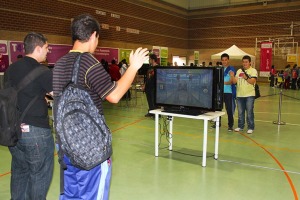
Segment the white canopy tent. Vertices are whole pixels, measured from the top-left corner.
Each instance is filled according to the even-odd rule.
[[[211,55],[211,59],[214,60],[220,60],[221,56],[223,53],[227,53],[229,55],[230,59],[239,59],[241,60],[243,56],[248,55],[251,57],[252,63],[256,62],[255,61],[255,56],[254,56],[250,54],[245,52],[239,48],[235,45],[232,45],[231,47],[219,53]]]

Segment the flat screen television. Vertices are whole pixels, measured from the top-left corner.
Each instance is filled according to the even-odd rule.
[[[203,113],[211,111],[219,111],[223,109],[223,99],[224,77],[224,69],[220,67],[163,67],[155,67],[155,106],[162,108],[163,111],[168,112],[195,115],[203,114]]]

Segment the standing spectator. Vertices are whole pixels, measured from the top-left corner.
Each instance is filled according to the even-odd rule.
[[[8,55],[5,55],[0,53],[0,72],[5,72],[9,65],[9,62]]]
[[[154,101],[155,93],[155,87],[154,74],[154,70],[153,68],[158,65],[157,62],[158,60],[156,55],[154,54],[150,54],[149,58],[149,62],[150,66],[148,70],[145,85],[145,91],[147,99],[148,105],[148,113],[144,116],[147,117],[151,117],[155,115],[150,113],[149,112],[149,111],[155,109]]]
[[[101,59],[101,61],[100,61],[102,65],[107,72],[108,74],[109,72],[108,62],[104,59]]]
[[[111,66],[109,68],[109,73],[111,77],[112,81],[117,81],[121,78],[121,74],[120,74],[118,65],[116,65],[116,61],[114,60],[111,61]]]
[[[234,79],[233,78],[233,83],[237,83],[237,95],[238,117],[238,127],[234,129],[236,132],[243,131],[245,124],[245,110],[247,113],[247,121],[248,129],[247,134],[252,134],[254,130],[255,126],[254,121],[254,110],[255,92],[254,85],[256,84],[257,76],[257,71],[256,69],[251,67],[251,57],[247,55],[245,55],[242,60],[243,64],[243,68],[238,70]],[[234,76],[234,72],[230,72],[230,76],[232,77]]]
[[[292,80],[291,89],[296,90],[296,86],[298,75],[297,65],[295,64],[293,67],[291,74]]]
[[[273,64],[270,71],[270,87],[272,87],[273,89],[274,85],[275,78],[276,72],[275,67]]]
[[[297,69],[298,76],[297,83],[298,91],[300,88],[300,66],[298,66],[298,71]]]
[[[173,66],[172,62],[167,62],[167,66]]]
[[[78,74],[79,78],[78,83],[88,91],[93,101],[99,110],[99,113],[103,114],[102,101],[105,99],[112,103],[117,103],[129,88],[138,70],[147,58],[147,49],[138,48],[135,52],[131,52],[130,57],[130,62],[131,66],[117,82],[112,81],[109,75],[104,69],[101,64],[92,54],[95,50],[98,44],[100,29],[99,23],[90,15],[83,14],[75,17],[71,24],[73,47],[70,52],[58,60],[54,68],[53,74],[54,96],[55,100],[57,99],[65,86],[65,85],[71,81],[73,68],[73,64],[79,54],[86,52],[86,53],[82,55]],[[103,199],[107,200],[109,197],[109,190],[110,186],[112,162],[110,158],[90,170],[83,170],[76,167],[71,163],[69,158],[64,154],[63,161],[67,166],[67,168],[64,172],[64,193],[60,195],[60,200],[73,199],[85,199],[90,200],[99,199]]]
[[[121,66],[119,70],[120,75],[123,76],[125,73],[128,67],[128,65],[126,59],[124,59],[121,61],[121,65],[119,66]],[[131,94],[130,89],[129,89],[122,98],[123,99],[130,100],[131,98]]]
[[[289,89],[290,87],[291,75],[291,71],[289,63],[285,68],[284,73],[284,81],[285,79],[284,85],[284,89]]]
[[[284,78],[284,70],[282,70],[278,72],[277,77],[277,78],[279,85],[278,87],[282,89],[285,81]]]
[[[202,67],[206,67],[206,64],[203,60],[202,65]]]
[[[225,53],[221,55],[221,59],[222,65],[224,68],[224,101],[227,114],[228,118],[228,130],[229,132],[233,131],[234,119],[233,117],[235,108],[235,94],[232,93],[236,91],[233,91],[232,86],[234,77],[230,76],[230,72],[231,74],[233,72],[235,75],[235,71],[234,67],[230,66],[229,65],[229,55],[226,53]]]
[[[22,131],[21,136],[17,143],[17,145],[13,147],[9,147],[12,156],[11,173],[11,199],[19,199],[42,200],[46,199],[47,193],[53,176],[54,158],[54,142],[49,123],[47,101],[46,103],[45,97],[46,93],[50,93],[52,96],[52,72],[46,67],[44,67],[46,72],[35,79],[18,94],[18,106],[21,112],[23,112],[31,100],[38,96],[34,104],[25,115],[21,125]],[[36,68],[39,67],[41,62],[45,61],[48,51],[48,44],[47,40],[42,34],[32,32],[25,36],[24,41],[25,57],[18,60],[12,64],[9,67],[5,74],[5,82],[15,86],[17,86],[24,76]]]
[[[119,70],[119,71],[121,75],[122,77],[123,75],[126,71],[128,67],[126,59],[123,59],[121,62],[122,64]]]

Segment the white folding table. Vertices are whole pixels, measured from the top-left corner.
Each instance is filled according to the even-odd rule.
[[[196,116],[190,115],[179,114],[164,112],[163,113],[161,109],[157,109],[155,110],[151,110],[150,113],[155,114],[155,156],[158,157],[158,152],[159,129],[159,115],[170,116],[169,131],[169,150],[172,151],[173,137],[172,138],[173,127],[173,123],[174,117],[188,118],[191,119],[202,120],[204,121],[203,142],[203,149],[202,166],[205,167],[206,165],[207,143],[208,122],[209,121],[211,120],[216,121],[215,138],[215,148],[214,159],[218,159],[218,155],[219,135],[219,122],[220,116],[224,115],[226,113],[224,112],[219,111],[213,112],[208,112],[201,115]]]

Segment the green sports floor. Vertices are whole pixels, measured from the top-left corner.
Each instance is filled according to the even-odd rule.
[[[219,160],[213,158],[214,150],[214,129],[208,128],[208,154],[206,167],[201,167],[202,155],[203,121],[179,118],[175,118],[173,132],[173,152],[167,150],[168,142],[164,133],[160,138],[159,158],[154,156],[154,120],[150,118],[145,118],[147,107],[146,99],[143,93],[138,93],[136,97],[127,102],[123,100],[118,105],[104,104],[106,120],[112,132],[113,138],[113,167],[110,196],[110,200],[198,200],[202,199],[213,200],[299,200],[300,191],[300,90],[284,90],[282,100],[282,110],[279,122],[285,122],[285,125],[272,124],[278,121],[279,95],[280,89],[269,88],[267,84],[260,84],[262,97],[255,101],[255,119],[256,127],[253,135],[248,135],[243,132],[227,132],[227,116],[222,117],[222,125],[220,129]],[[10,182],[10,165],[11,157],[7,148],[0,146],[0,200],[6,200],[10,198],[9,186]],[[52,182],[47,199],[52,200],[58,199],[59,193],[59,166],[55,154],[55,168]],[[161,129],[163,129],[164,119],[160,119]],[[237,111],[234,118],[237,125]]]

